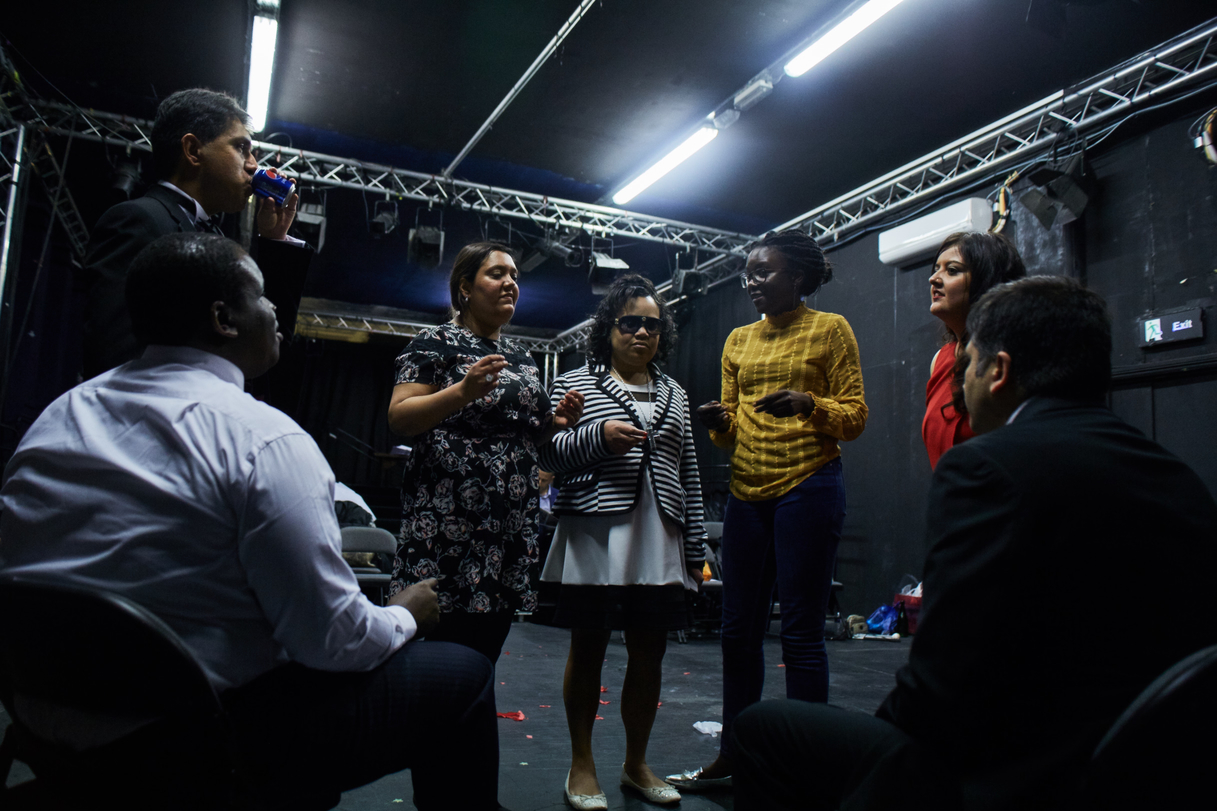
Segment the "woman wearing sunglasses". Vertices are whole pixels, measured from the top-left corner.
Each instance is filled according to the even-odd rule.
[[[832,277],[821,247],[809,235],[793,229],[765,234],[751,251],[741,280],[762,320],[732,331],[722,355],[722,399],[698,407],[697,416],[709,429],[714,443],[732,452],[730,493],[724,515],[721,560],[723,575],[723,726],[719,755],[710,766],[668,777],[669,782],[686,791],[730,786],[732,770],[731,727],[738,714],[761,697],[764,674],[763,639],[776,582],[781,612],[781,640],[787,698],[827,702],[828,670],[824,639],[824,624],[835,558],[846,508],[839,442],[860,436],[867,418],[858,348],[849,324],[842,316],[810,309],[801,302]]]
[[[574,387],[587,398],[580,421],[541,450],[541,466],[558,474],[559,493],[553,511],[560,518],[542,577],[543,586],[558,587],[555,624],[572,629],[563,689],[573,756],[565,787],[566,803],[577,809],[607,809],[607,799],[598,780],[591,747],[592,730],[600,705],[601,666],[612,629],[624,630],[629,662],[619,702],[626,733],[626,750],[620,783],[651,803],[678,803],[680,794],[653,773],[645,758],[660,693],[661,667],[669,631],[690,627],[688,594],[696,590],[704,560],[701,494],[686,393],[653,362],[666,357],[674,342],[674,324],[666,305],[649,280],[634,274],[617,279],[598,307],[588,340],[586,365],[556,379],[551,399]]]

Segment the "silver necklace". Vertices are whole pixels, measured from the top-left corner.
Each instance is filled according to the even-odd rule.
[[[644,428],[649,434],[651,426],[651,420],[645,416],[642,409],[637,405],[641,402],[635,392],[631,389],[622,376],[615,368],[610,367],[610,372],[620,383],[623,389],[630,397],[634,405],[634,411],[639,420],[643,425]],[[645,385],[648,399],[647,402],[651,404],[652,413],[655,405],[652,390],[653,377],[648,373]]]

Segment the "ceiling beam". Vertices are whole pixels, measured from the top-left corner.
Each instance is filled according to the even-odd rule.
[[[575,11],[515,84],[473,136],[443,172],[443,177],[450,178],[455,170],[493,125],[566,38],[590,8],[598,0],[581,0]]]

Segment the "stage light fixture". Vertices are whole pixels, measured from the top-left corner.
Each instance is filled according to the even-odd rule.
[[[316,253],[320,253],[324,245],[326,230],[326,219],[324,203],[302,203],[299,206],[291,229],[296,232],[298,237],[315,246]]]
[[[579,267],[583,265],[585,261],[584,251],[579,246],[575,245],[571,246],[556,242],[544,243],[541,247],[542,251],[553,257],[562,259],[564,263],[567,267]]]
[[[545,239],[535,245],[535,249],[519,266],[520,273],[527,273],[532,271],[549,259],[554,258],[562,260],[565,266],[573,268],[582,267],[585,263],[585,252],[577,245],[569,245],[550,239]]]
[[[787,63],[784,69],[787,74],[793,77],[800,76],[830,55],[898,5],[903,0],[871,0],[810,45]]]
[[[138,161],[131,159],[121,160],[115,167],[111,187],[114,196],[122,200],[129,200],[140,181],[141,170]]]
[[[619,274],[629,270],[629,265],[624,261],[601,252],[591,251],[588,275],[588,280],[594,295],[603,295],[607,293],[610,287]]]
[[[697,271],[693,268],[680,268],[678,259],[678,266],[674,269],[671,279],[671,287],[669,293],[669,298],[674,300],[683,296],[689,298],[705,295],[708,291],[708,280],[705,273]]]
[[[385,200],[375,202],[373,216],[369,222],[369,230],[374,238],[380,238],[394,231],[400,222],[397,202]]]
[[[250,131],[258,134],[266,128],[270,88],[273,71],[277,37],[277,19],[279,8],[279,0],[258,0],[256,12],[252,22],[248,85],[246,99],[246,109],[251,118]]]
[[[1089,201],[1088,181],[1086,173],[1083,154],[1079,153],[1071,158],[1062,168],[1042,167],[1029,173],[1027,177],[1037,188],[1030,189],[1019,197],[1021,203],[1040,221],[1044,228],[1067,224],[1081,216]]]
[[[706,145],[718,135],[719,130],[712,126],[703,126],[682,143],[611,197],[615,204],[622,205],[628,202]]]
[[[424,268],[436,268],[441,264],[443,257],[444,231],[438,226],[417,225],[409,231],[408,238],[407,259],[411,263]]]

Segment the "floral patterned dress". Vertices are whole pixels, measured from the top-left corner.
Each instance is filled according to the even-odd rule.
[[[548,425],[551,408],[535,362],[519,343],[506,337],[494,342],[453,323],[422,330],[396,360],[396,383],[419,383],[444,388],[461,381],[477,359],[490,354],[502,354],[508,362],[492,392],[443,420],[439,425],[416,438],[405,468],[402,489],[403,517],[391,591],[396,593],[407,585],[429,578],[438,578],[439,605],[442,612],[462,611],[478,613],[536,609],[539,525],[537,441]]]

